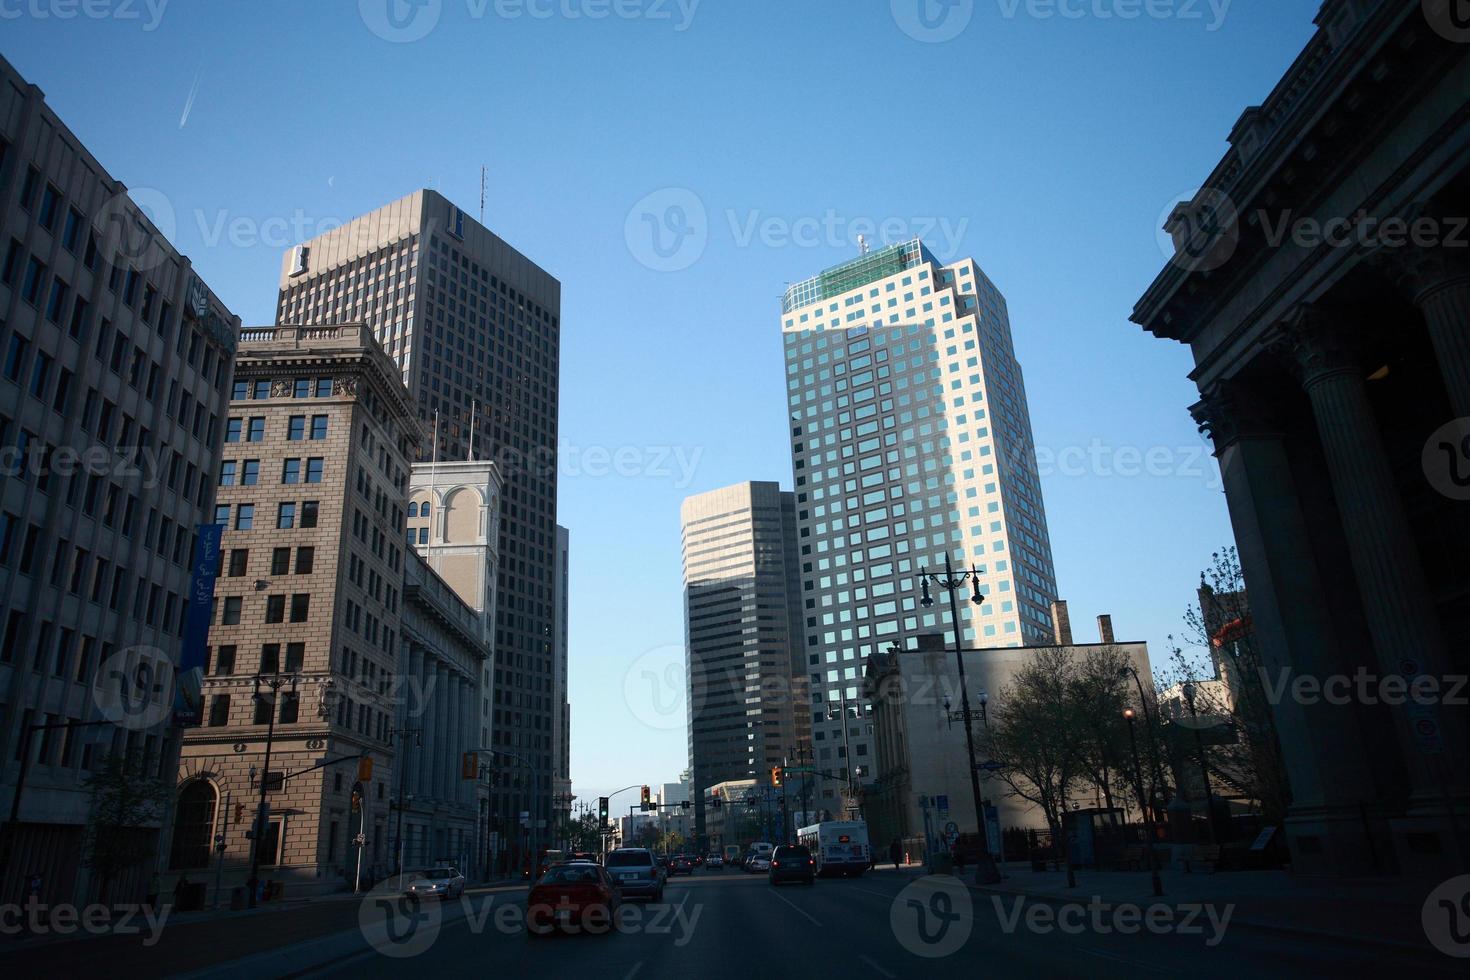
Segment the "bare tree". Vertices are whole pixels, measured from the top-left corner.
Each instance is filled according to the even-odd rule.
[[[1040,806],[1056,840],[1061,841],[1062,818],[1069,792],[1082,770],[1075,720],[1073,688],[1078,676],[1076,660],[1062,648],[1047,648],[1022,667],[998,701],[988,726],[977,735],[987,753],[1001,765],[994,775],[1008,787],[1008,794]]]
[[[1267,672],[1251,620],[1244,580],[1236,550],[1232,547],[1213,554],[1211,564],[1201,575],[1200,606],[1186,609],[1184,642],[1170,637],[1172,648],[1169,667],[1158,673],[1162,688],[1188,682],[1194,685],[1196,713],[1205,721],[1227,724],[1233,736],[1222,744],[1210,744],[1205,750],[1212,776],[1239,795],[1257,802],[1267,823],[1278,824],[1284,819],[1291,796],[1277,730],[1265,683]],[[1199,654],[1186,654],[1186,647],[1206,651],[1211,667],[1207,677]],[[1219,680],[1222,684],[1202,684],[1200,680]]]

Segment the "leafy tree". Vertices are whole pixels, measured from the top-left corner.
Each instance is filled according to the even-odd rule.
[[[99,881],[99,900],[109,901],[112,883],[120,875],[153,857],[157,849],[157,830],[172,796],[172,787],[163,780],[151,776],[145,771],[141,758],[135,753],[130,756],[113,754],[103,759],[100,768],[85,778],[90,794],[90,811],[83,838],[83,863],[97,874]]]

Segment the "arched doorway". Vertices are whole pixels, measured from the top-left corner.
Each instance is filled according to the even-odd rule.
[[[218,794],[213,785],[206,779],[194,779],[185,784],[179,792],[176,810],[170,860],[170,869],[191,869],[208,867],[211,855]]]

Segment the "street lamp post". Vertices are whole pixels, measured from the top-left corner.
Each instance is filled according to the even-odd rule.
[[[948,593],[954,638],[954,649],[957,665],[968,757],[970,781],[978,834],[981,840],[986,840],[985,819],[973,738],[972,719],[963,657],[962,638],[962,622],[958,612],[956,591],[968,581],[972,586],[971,602],[980,606],[986,601],[980,590],[980,575],[972,568],[956,576],[952,567],[950,556],[946,553],[944,576],[928,573],[921,567],[919,575],[922,585],[921,604],[927,608],[934,604],[929,587],[931,581]],[[982,851],[989,859],[989,849],[987,845]]]
[[[1203,782],[1207,820],[1213,844],[1221,844],[1223,840],[1217,820],[1204,746],[1200,732],[1195,702],[1196,689],[1193,681],[1186,681],[1183,686],[1183,693],[1192,718],[1197,751]]]
[[[1150,805],[1144,804],[1142,808],[1145,822],[1146,849],[1154,896],[1163,896],[1163,890],[1157,867],[1153,846],[1155,838],[1154,826]],[[1123,712],[1127,722],[1135,773],[1135,783],[1141,802],[1144,792],[1144,784],[1135,733],[1135,717],[1132,709],[1128,708]]]
[[[262,684],[271,689],[267,737],[261,774],[259,795],[252,839],[250,873],[247,884],[249,890],[248,908],[256,908],[262,843],[267,823],[267,794],[270,781],[270,765],[273,746],[273,738],[280,690],[289,683],[294,695],[297,681],[296,675],[274,675],[268,678],[258,673],[255,677],[255,688],[251,699],[258,704],[264,699],[261,690]]]
[[[1148,700],[1136,668],[1130,664],[1126,664],[1119,669],[1119,678],[1131,674],[1138,690],[1141,705],[1149,732],[1149,747],[1153,772],[1154,783],[1149,802],[1150,807],[1156,809],[1159,796],[1163,789],[1165,782],[1158,752],[1157,740],[1161,732],[1161,727],[1155,725],[1155,720],[1148,708]]]

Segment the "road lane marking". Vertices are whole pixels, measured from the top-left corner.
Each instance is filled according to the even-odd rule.
[[[641,960],[636,963],[624,978],[624,980],[631,980],[641,969],[644,964]]]
[[[864,954],[860,954],[858,958],[874,970],[884,977],[892,979],[895,975],[887,971],[868,956]]]
[[[775,891],[773,886],[772,895],[778,899],[820,928],[823,927],[821,923],[806,911]]]
[[[1081,952],[1098,958],[1126,965],[1130,967],[1156,973],[1163,973],[1167,972],[1161,968],[1129,958],[1103,951],[1084,947],[1078,947]]]

